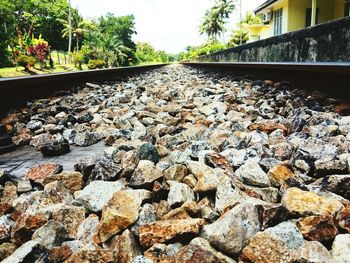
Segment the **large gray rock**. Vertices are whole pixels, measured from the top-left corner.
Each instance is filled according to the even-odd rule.
[[[332,245],[332,249],[331,253],[333,257],[336,261],[338,263],[349,263],[350,261],[350,234],[341,234],[337,236],[336,237]]]
[[[182,204],[186,202],[187,201],[193,201],[195,200],[195,196],[193,191],[188,185],[174,181],[168,181],[169,186],[170,184],[170,189],[167,200],[170,206],[177,206]]]
[[[234,185],[232,183],[229,177],[222,177],[218,186],[215,197],[215,210],[221,213],[226,210],[226,209],[239,202],[241,202],[248,199],[249,197],[248,195],[243,192]]]
[[[236,174],[241,178],[242,182],[247,184],[250,185],[260,187],[267,187],[271,186],[271,184],[268,176],[267,175],[256,161],[248,161],[243,165],[237,170],[236,169]]]
[[[157,169],[153,162],[146,160],[141,160],[138,165],[130,179],[129,184],[132,186],[147,186],[149,185],[156,180],[164,176],[161,170]]]
[[[102,139],[102,137],[100,133],[92,132],[84,132],[82,133],[77,133],[74,138],[74,143],[78,146],[79,146],[83,147],[92,145],[98,142]]]
[[[244,247],[248,245],[250,240],[260,229],[261,225],[260,226],[259,216],[257,208],[251,204],[243,203],[239,204],[227,212],[223,215],[215,222],[209,225],[204,226],[200,236],[208,240],[210,244],[217,248],[223,252],[231,255],[240,253]]]
[[[90,181],[96,180],[113,181],[119,178],[120,174],[121,176],[122,169],[121,165],[117,163],[112,160],[105,157],[103,157],[98,159],[98,160],[95,164],[94,168],[91,173],[90,177]]]
[[[149,143],[144,143],[146,144],[141,145],[139,149],[139,159],[142,160],[148,160],[153,162],[154,163],[158,163],[159,161],[159,156],[158,152],[156,148],[153,144]]]
[[[325,263],[337,263],[337,262],[331,255],[327,248],[323,246],[320,242],[316,241],[305,241],[303,246],[298,252],[296,258],[295,256],[295,260],[299,260],[302,262]]]
[[[77,235],[77,240],[79,240],[85,243],[90,243],[93,241],[93,237],[97,230],[97,228],[99,224],[99,220],[98,216],[94,214],[90,214],[84,221],[82,221],[78,228]]]
[[[120,190],[125,189],[125,182],[121,180],[115,182],[97,181],[93,181],[82,190],[74,193],[74,196],[77,201],[82,204],[88,209],[93,212],[97,212],[102,211],[102,209],[113,196],[114,193]]]
[[[37,241],[43,246],[49,249],[50,248],[54,246],[58,246],[64,241],[68,238],[68,236],[64,227],[61,223],[56,221],[50,220],[44,225],[35,231],[32,236],[32,240],[36,240]]]
[[[318,160],[329,161],[333,160],[338,153],[338,148],[335,146],[331,144],[325,142],[319,139],[318,139],[310,137],[309,138],[303,141],[303,142],[300,146],[297,152],[298,157],[302,159],[310,159]]]
[[[42,128],[43,126],[41,121],[33,120],[31,121],[29,121],[26,126],[26,127],[32,131],[38,130]]]
[[[298,252],[298,250],[302,248],[304,244],[304,240],[302,235],[298,229],[293,223],[289,222],[284,222],[274,227],[269,228],[262,232],[257,233],[256,235],[251,238],[249,245],[245,247],[240,257],[245,261],[252,262],[292,262]]]

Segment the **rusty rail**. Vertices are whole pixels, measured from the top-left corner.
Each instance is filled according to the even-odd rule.
[[[336,98],[344,100],[350,100],[350,63],[293,63],[261,63],[257,62],[251,63],[233,63],[227,62],[221,63],[215,62],[211,63],[199,62],[185,62],[181,64],[204,69],[211,71],[215,70],[228,72],[234,75],[247,77],[253,79],[269,79],[277,82],[282,81],[287,81],[291,83],[295,89],[318,90],[326,93]]]
[[[0,78],[0,117],[9,109],[14,107],[23,105],[24,102],[37,98],[44,98],[52,95],[55,91],[68,90],[80,84],[88,82],[96,82],[110,80],[115,80],[122,77],[136,74],[164,66],[165,64],[158,64],[154,65],[138,66],[128,67],[124,67],[109,69],[104,69],[84,71],[79,71],[64,73],[58,73],[41,75],[37,75],[25,77],[4,78]]]

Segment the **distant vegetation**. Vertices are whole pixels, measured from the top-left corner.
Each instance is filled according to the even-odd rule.
[[[91,69],[124,66],[142,64],[171,62],[177,60],[186,60],[232,47],[245,43],[249,39],[247,27],[251,24],[257,24],[262,23],[261,18],[256,16],[252,13],[248,13],[233,32],[227,42],[222,40],[230,17],[237,5],[236,0],[215,0],[214,5],[206,11],[198,32],[207,36],[207,40],[201,46],[188,46],[184,52],[177,55],[173,55],[157,50],[149,43],[135,43],[132,38],[135,33],[135,19],[133,15],[122,16],[118,17],[110,13],[92,20],[86,19],[80,15],[77,9],[71,8],[71,30],[72,34],[71,51],[69,53],[69,5],[67,0],[0,0],[0,68],[4,68],[0,72],[0,76],[11,76],[52,72],[60,70],[67,71],[78,69]]]
[[[249,39],[248,26],[252,24],[261,24],[262,20],[260,16],[255,16],[253,12],[247,12],[240,23],[237,24],[235,29],[231,33],[230,37],[227,42],[219,40],[227,30],[226,26],[232,13],[235,9],[238,1],[234,0],[216,0],[213,6],[206,11],[199,29],[199,33],[207,35],[208,38],[206,42],[199,46],[190,46],[185,49],[185,51],[180,53],[179,58],[181,60],[187,60],[195,58],[202,55],[205,55],[243,44],[245,44]]]
[[[153,46],[150,43],[140,42],[138,44],[137,42],[136,52],[135,54],[137,59],[140,64],[155,63],[165,63],[175,61],[175,56],[173,55],[167,54],[167,53],[163,51],[159,51],[155,50]]]
[[[71,8],[72,51],[68,54],[69,24],[69,5],[67,0],[0,0],[0,68],[13,67],[13,71],[22,75],[21,70],[34,74],[50,72],[56,67],[71,70],[75,68],[79,69],[90,68],[116,67],[121,66],[135,65],[141,63],[164,62],[172,61],[174,58],[162,51],[156,51],[150,44],[142,43],[136,44],[131,37],[136,34],[134,16],[130,15],[118,17],[110,13],[93,20],[87,20],[80,15],[77,9]],[[12,71],[8,69],[2,71],[3,76]],[[53,59],[54,55],[58,58]],[[8,74],[12,76],[17,74]]]

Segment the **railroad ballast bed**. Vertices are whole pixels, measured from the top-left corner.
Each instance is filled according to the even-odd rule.
[[[251,80],[252,73],[241,69],[240,73],[218,70],[219,65],[208,65],[206,70],[197,68],[202,65],[171,65],[112,81],[81,84],[73,90],[60,93],[53,97],[32,101],[24,108],[14,108],[3,120],[15,143],[24,147],[0,157],[1,184],[0,211],[1,236],[0,255],[5,263],[20,262],[22,257],[45,262],[195,262],[313,262],[316,257],[321,262],[339,262],[350,257],[350,191],[350,119],[345,103],[341,108],[338,99],[318,91],[297,89],[288,82],[274,83],[281,80],[293,82],[293,79],[265,78]],[[79,152],[81,158],[74,160],[79,149],[87,149]]]

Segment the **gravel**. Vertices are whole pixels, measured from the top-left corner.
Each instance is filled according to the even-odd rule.
[[[28,102],[25,108],[12,110],[1,122],[10,130],[14,143],[18,145],[30,145],[45,156],[54,156],[74,153],[75,147],[87,147],[104,140],[106,148],[102,154],[83,158],[74,165],[76,171],[62,171],[63,163],[48,163],[32,168],[20,178],[12,176],[10,171],[0,171],[0,261],[9,262],[83,262],[300,262],[349,262],[350,210],[350,117],[337,114],[338,101],[319,92],[298,90],[267,80],[250,80],[225,73],[211,72],[178,65],[172,65],[113,82],[87,83],[63,95]]]

